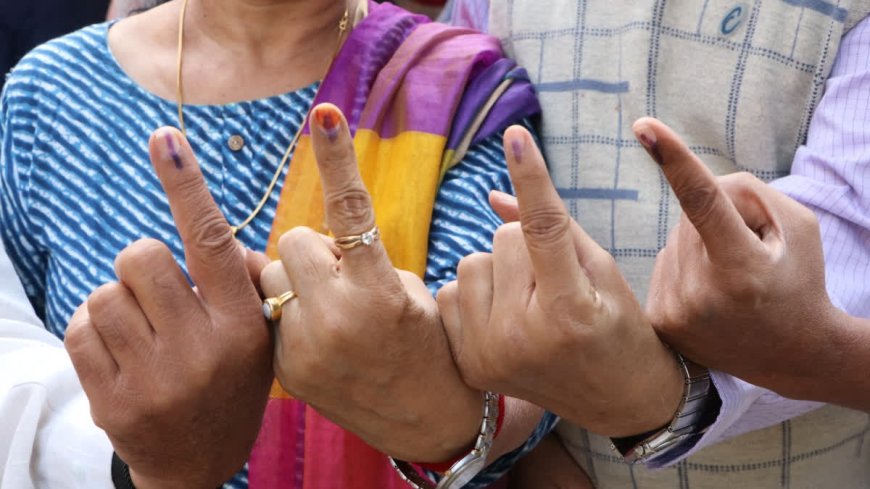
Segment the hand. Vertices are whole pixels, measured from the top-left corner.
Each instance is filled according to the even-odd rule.
[[[437,298],[454,357],[466,382],[476,388],[497,391],[534,402],[590,430],[609,436],[630,436],[663,427],[673,418],[682,396],[683,379],[673,354],[660,342],[611,256],[601,248],[571,219],[550,180],[544,161],[526,130],[512,126],[505,134],[509,172],[517,192],[518,210],[501,194],[493,194],[493,207],[507,218],[518,215],[520,222],[506,224],[496,231],[492,254],[478,253],[465,258],[459,265],[458,280],[444,287]]]
[[[249,276],[264,266],[254,254],[245,254],[232,237],[230,229],[210,195],[191,149],[178,130],[165,128],[153,133],[149,145],[152,161],[169,200],[171,210],[184,245],[186,264],[197,289],[193,290],[167,247],[156,240],[140,240],[121,252],[114,263],[119,283],[105,285],[96,290],[71,318],[65,342],[90,403],[94,422],[106,431],[118,455],[129,465],[134,483],[138,488],[215,488],[242,467],[257,436],[272,377],[270,333],[262,316],[260,298]]]
[[[645,118],[635,122],[634,131],[659,164],[679,200],[684,214],[655,263],[646,310],[657,331],[665,340],[693,361],[727,372],[790,397],[805,398],[809,389],[818,389],[847,368],[840,355],[850,349],[831,344],[847,326],[833,306],[825,290],[824,261],[818,224],[813,212],[746,173],[715,178],[699,158],[670,129],[657,120]],[[840,352],[827,355],[825,348]]]
[[[393,268],[381,241],[340,251],[330,239],[308,228],[296,228],[281,236],[278,246],[281,261],[268,265],[260,279],[266,294],[272,297],[293,289],[299,296],[284,305],[280,324],[276,331],[275,372],[282,386],[296,398],[304,400],[328,418],[361,437],[372,446],[398,458],[420,462],[441,462],[471,448],[482,420],[483,394],[463,384],[450,354],[435,301],[419,277]],[[371,200],[359,175],[352,140],[344,117],[336,107],[326,104],[314,108],[310,131],[324,190],[326,220],[335,237],[352,236],[371,230],[375,223]]]

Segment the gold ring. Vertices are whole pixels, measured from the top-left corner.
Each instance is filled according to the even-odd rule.
[[[265,299],[263,303],[262,310],[265,318],[270,321],[278,321],[281,319],[283,307],[286,303],[297,297],[297,294],[292,290],[284,293],[279,296]]]
[[[370,246],[379,239],[380,233],[376,224],[371,230],[358,235],[335,238],[334,242],[337,247],[343,250],[349,250],[361,246]]]

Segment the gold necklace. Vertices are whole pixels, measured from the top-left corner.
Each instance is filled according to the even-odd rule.
[[[278,181],[283,170],[286,166],[293,151],[297,144],[303,130],[309,119],[312,107],[309,107],[303,120],[283,155],[282,159],[269,184],[266,191],[256,207],[240,224],[230,227],[234,238],[238,232],[252,222],[268,201],[271,194]],[[177,106],[178,116],[181,132],[187,136],[184,120],[183,109],[183,83],[182,76],[183,60],[184,28],[186,12],[189,0],[183,0],[179,16],[178,39],[177,70],[176,76]],[[339,30],[336,48],[329,65],[330,69],[338,53],[343,37],[347,31],[349,22],[349,13],[347,8],[339,24]],[[319,93],[322,83],[314,94],[314,100]]]

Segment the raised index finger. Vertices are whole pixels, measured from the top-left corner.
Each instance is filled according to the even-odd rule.
[[[358,167],[352,138],[346,121],[340,110],[332,104],[320,104],[314,109],[311,124],[311,137],[323,188],[325,204],[325,216],[330,230],[336,238],[359,236],[372,230],[376,224],[371,198],[362,180]],[[386,273],[393,270],[385,251],[379,239],[351,249],[345,249],[342,253],[342,266],[352,274],[362,273],[370,276],[375,271]]]
[[[711,171],[686,145],[674,131],[656,119],[646,117],[634,122],[633,130],[641,143],[660,166],[687,217],[699,234],[711,259],[715,261],[729,260],[735,256],[735,250],[747,251],[760,244],[754,233],[748,227],[727,195],[720,187]]]
[[[544,295],[556,297],[579,286],[581,290],[588,290],[591,286],[587,277],[581,268],[577,253],[584,243],[577,243],[576,237],[583,232],[578,229],[568,213],[551,180],[542,156],[528,131],[520,126],[514,126],[507,129],[504,136],[509,172],[517,194],[520,221],[526,244],[535,274],[536,288]]]
[[[186,139],[177,129],[167,127],[156,130],[150,139],[149,146],[152,161],[170,204],[171,211],[185,249],[185,260],[190,274],[205,301],[213,305],[238,303],[242,291],[253,290],[242,254],[232,235],[230,227],[214,201],[205,182],[199,166]]]

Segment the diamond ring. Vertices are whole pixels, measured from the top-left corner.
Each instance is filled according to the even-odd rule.
[[[337,247],[343,250],[349,250],[361,246],[370,246],[379,239],[380,235],[379,228],[375,225],[372,229],[361,234],[337,238],[334,239],[334,242]]]

